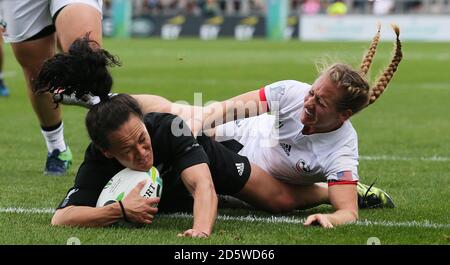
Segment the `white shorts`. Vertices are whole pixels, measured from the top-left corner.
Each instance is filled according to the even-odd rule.
[[[102,0],[3,0],[5,1],[0,1],[3,21],[6,22],[6,29],[3,35],[5,42],[13,43],[22,42],[36,35],[47,26],[53,25],[52,19],[56,12],[66,5],[77,3],[84,3],[93,7],[102,13]]]

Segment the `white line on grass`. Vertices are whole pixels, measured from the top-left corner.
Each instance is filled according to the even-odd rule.
[[[217,219],[225,221],[259,222],[260,223],[278,223],[299,224],[303,224],[306,218],[298,218],[291,216],[274,216],[260,217],[252,215],[240,216],[218,215]],[[348,225],[367,226],[399,227],[409,227],[432,228],[450,228],[450,224],[442,224],[434,223],[428,220],[418,221],[405,221],[401,222],[385,221],[371,221],[366,219]],[[0,213],[8,213],[31,214],[53,214],[55,210],[52,208],[31,208],[11,207],[6,208],[0,208]],[[193,218],[192,214],[182,213],[175,213],[173,214],[159,214],[158,216],[162,218],[186,218],[190,219]]]
[[[377,160],[398,161],[429,161],[442,162],[446,162],[450,161],[450,157],[435,156],[427,157],[408,157],[400,156],[380,155],[375,155],[373,156],[360,156],[361,161],[362,160],[373,160],[377,161]]]
[[[0,213],[18,213],[23,214],[21,213],[30,214],[52,214],[56,211],[55,210],[54,208],[30,208],[12,207],[8,207],[6,208],[0,208]]]
[[[369,226],[374,226],[397,227],[411,227],[434,228],[450,228],[450,224],[439,224],[433,223],[428,220],[420,221],[407,221],[403,222],[381,221],[371,221],[366,219],[358,221],[348,225]],[[304,224],[306,218],[298,218],[286,216],[277,216],[259,217],[250,215],[246,216],[236,216],[218,215],[217,220],[234,221],[253,222],[276,223]],[[193,217],[191,214],[181,213],[177,213],[173,214],[161,214],[158,216],[165,217],[191,218]]]

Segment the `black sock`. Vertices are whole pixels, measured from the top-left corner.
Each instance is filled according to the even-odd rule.
[[[47,127],[40,126],[42,127],[40,128],[44,131],[53,131],[57,129],[61,126],[62,122],[61,120],[60,122],[59,122],[55,125]]]

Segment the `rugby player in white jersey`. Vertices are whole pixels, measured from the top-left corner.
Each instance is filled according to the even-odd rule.
[[[358,220],[358,200],[360,208],[369,207],[394,207],[392,200],[383,190],[358,183],[358,143],[357,134],[349,119],[361,110],[376,101],[387,86],[402,59],[401,46],[398,27],[394,26],[397,37],[394,55],[390,64],[376,82],[372,89],[364,77],[369,70],[379,39],[379,29],[370,49],[363,61],[359,71],[355,71],[349,66],[342,64],[334,64],[325,69],[312,85],[291,80],[277,82],[262,88],[210,106],[209,109],[223,109],[219,112],[208,110],[204,112],[213,114],[207,116],[208,124],[213,124],[228,117],[236,117],[239,112],[247,117],[254,113],[260,115],[215,127],[213,134],[218,142],[236,141],[241,145],[238,149],[238,154],[248,157],[250,161],[275,178],[288,185],[285,198],[281,200],[279,208],[286,210],[328,202],[332,204],[336,211],[330,214],[315,214],[308,217],[304,225],[317,223],[325,227],[329,227]],[[271,194],[272,187],[251,177],[241,193],[241,198],[255,205],[261,205],[265,201],[255,201],[256,193]],[[304,201],[295,195],[300,186],[307,187],[317,187],[314,191],[308,190],[309,205],[304,205]],[[257,113],[244,109],[249,105],[258,106]],[[327,189],[313,184],[322,182],[329,184]]]

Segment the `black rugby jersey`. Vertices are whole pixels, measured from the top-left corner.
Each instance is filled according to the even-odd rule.
[[[178,117],[174,115],[165,113],[149,113],[144,116],[144,123],[150,136],[153,150],[154,162],[154,166],[158,169],[163,180],[163,191],[159,208],[165,208],[167,197],[176,197],[179,204],[183,204],[183,199],[190,196],[180,179],[180,173],[185,169],[198,164],[205,163],[209,163],[208,157],[203,148],[192,135],[188,126]],[[57,209],[66,207],[70,205],[95,207],[98,198],[102,190],[106,184],[113,176],[124,168],[116,159],[110,159],[104,156],[99,149],[96,148],[93,143],[90,143],[85,153],[85,157],[77,173],[74,185],[68,192],[66,196]],[[177,128],[176,134],[172,133],[172,128]]]

